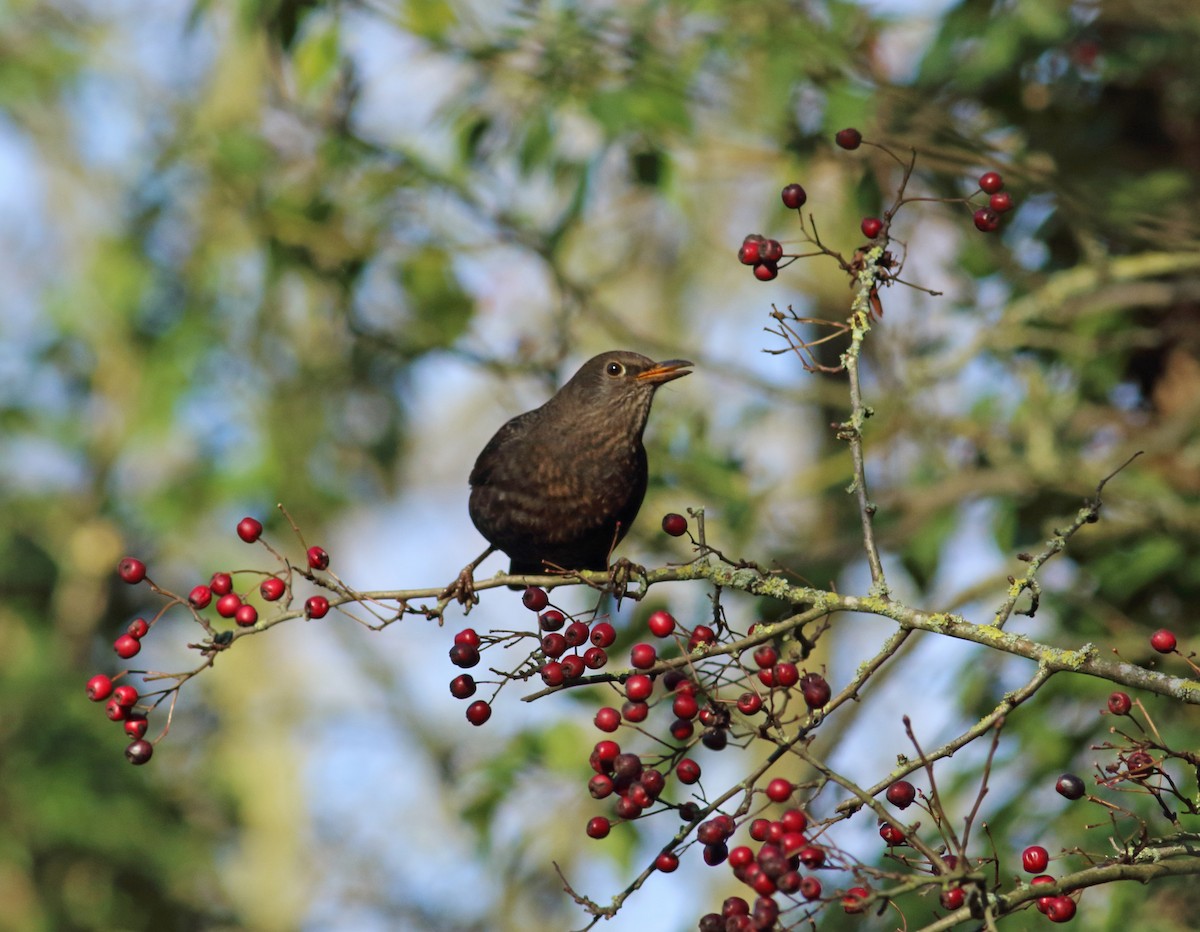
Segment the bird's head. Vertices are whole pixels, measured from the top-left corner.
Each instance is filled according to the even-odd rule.
[[[690,374],[693,362],[675,359],[658,362],[635,352],[615,350],[599,354],[586,362],[558,393],[555,400],[582,409],[592,416],[617,418],[639,432],[643,428],[656,389],[667,382]]]

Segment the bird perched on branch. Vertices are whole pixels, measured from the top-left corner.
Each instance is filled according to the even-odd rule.
[[[647,487],[647,456],[641,440],[656,390],[667,382],[689,374],[692,363],[685,360],[654,361],[637,353],[611,350],[591,358],[546,404],[507,421],[484,448],[471,471],[470,517],[491,545],[487,551],[463,571],[468,584],[475,567],[495,549],[508,554],[512,574],[544,573],[549,569],[574,570],[607,570],[611,552],[628,531],[637,514]]]

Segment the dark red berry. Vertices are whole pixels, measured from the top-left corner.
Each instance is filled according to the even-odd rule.
[[[1076,775],[1071,773],[1064,773],[1058,779],[1056,783],[1056,791],[1064,797],[1070,800],[1076,800],[1082,797],[1086,792],[1084,781]]]
[[[476,700],[469,705],[466,711],[466,718],[472,725],[481,726],[490,718],[492,710],[490,704],[482,700]]]
[[[328,568],[330,561],[329,554],[322,548],[318,546],[311,546],[307,552],[307,560],[309,567],[315,570],[322,571]]]
[[[264,600],[269,601],[277,601],[283,596],[286,590],[286,585],[281,579],[274,577],[269,577],[260,584],[260,593]]]
[[[471,675],[463,673],[455,677],[450,681],[449,688],[453,697],[459,699],[466,699],[474,695],[477,689],[476,683]]]
[[[689,758],[684,758],[676,765],[675,772],[678,779],[685,784],[694,784],[700,779],[701,773],[701,769],[698,763]]]
[[[128,625],[126,633],[129,635],[140,640],[148,634],[150,627],[148,623],[142,618],[136,618]]]
[[[468,669],[477,665],[480,660],[480,654],[477,648],[469,644],[456,643],[449,649],[449,657],[452,663],[461,668]]]
[[[975,226],[979,231],[987,233],[995,231],[999,225],[999,215],[991,207],[984,207],[974,211],[973,220]]]
[[[588,624],[576,621],[567,625],[563,633],[563,637],[569,647],[577,647],[587,642],[590,634]]]
[[[600,799],[607,798],[614,790],[614,783],[611,777],[606,774],[597,773],[589,780],[588,787],[590,795],[596,799]]]
[[[662,528],[664,532],[671,536],[676,537],[682,536],[687,532],[688,526],[686,518],[680,514],[674,513],[669,513],[662,518]]]
[[[800,679],[800,685],[806,704],[813,709],[823,708],[829,701],[831,697],[831,689],[823,677],[815,673],[807,673]]]
[[[979,179],[979,186],[981,190],[988,194],[994,194],[1000,191],[1004,187],[1004,182],[1001,175],[994,171],[990,171],[983,174]]]
[[[807,195],[803,187],[797,183],[792,183],[783,188],[781,195],[782,200],[785,206],[790,209],[797,209],[804,205],[807,199]]]
[[[915,799],[916,794],[915,787],[909,782],[905,780],[898,780],[889,787],[886,793],[887,800],[901,810],[906,809]]]
[[[531,611],[536,612],[540,612],[547,607],[549,603],[549,599],[546,591],[538,587],[530,586],[525,589],[522,597],[522,601],[525,607]]]
[[[710,866],[716,866],[722,863],[727,859],[728,853],[728,846],[723,842],[713,844],[705,845],[703,849],[703,858],[706,864]]]
[[[739,261],[743,264],[753,266],[760,262],[762,257],[761,255],[762,247],[766,242],[765,238],[759,235],[748,235],[744,240],[738,252]]]
[[[1005,191],[1001,191],[990,196],[988,206],[999,215],[1007,212],[1012,209],[1014,205],[1012,197],[1010,193]]]
[[[706,625],[697,625],[694,629],[689,639],[688,646],[689,651],[695,650],[697,646],[706,646],[715,643],[716,639],[716,635],[712,628]]]
[[[108,676],[101,674],[97,674],[89,679],[86,684],[86,694],[89,699],[96,702],[102,701],[106,699],[111,695],[113,688],[112,680]]]
[[[665,873],[670,873],[675,871],[679,865],[679,857],[673,853],[668,851],[664,851],[659,854],[655,861],[655,868],[659,871]]]
[[[822,888],[820,882],[817,878],[810,876],[805,876],[801,881],[799,889],[800,894],[806,899],[811,901],[820,898],[822,892]]]
[[[663,610],[659,610],[651,614],[647,620],[647,625],[652,634],[658,637],[663,638],[667,637],[674,631],[675,625],[675,620],[671,614]]]
[[[564,682],[565,678],[561,663],[552,660],[544,664],[541,668],[539,672],[542,679],[545,684],[552,687],[559,686]]]
[[[761,645],[754,651],[753,658],[755,663],[760,669],[764,669],[772,667],[778,662],[778,653],[772,645]]]
[[[880,836],[888,845],[893,846],[903,844],[905,839],[905,835],[903,831],[897,827],[884,821],[879,828],[879,832]]]
[[[153,745],[148,741],[144,739],[140,739],[131,743],[125,750],[125,755],[131,764],[138,765],[142,765],[149,761],[153,753]]]
[[[677,718],[688,720],[695,718],[699,712],[699,706],[697,701],[694,696],[689,693],[679,693],[673,698],[672,709]]]
[[[657,656],[656,649],[650,644],[644,643],[640,643],[633,646],[631,650],[631,666],[637,669],[648,669],[654,666],[657,661]]]
[[[551,609],[546,611],[539,616],[539,626],[541,630],[548,632],[558,631],[562,628],[565,622],[565,617],[561,611]]]
[[[807,845],[796,854],[802,864],[809,869],[816,869],[821,867],[825,863],[826,857],[824,849],[818,845]]]
[[[762,699],[757,693],[749,692],[745,692],[737,699],[737,707],[740,712],[745,715],[753,715],[759,712],[762,707]]]
[[[131,712],[127,716],[123,723],[123,727],[127,736],[134,739],[139,739],[144,737],[148,728],[148,720],[145,714]]]
[[[131,557],[125,557],[119,561],[118,568],[118,576],[125,582],[129,584],[136,584],[142,581],[146,575],[146,566],[142,561]]]
[[[1062,895],[1052,897],[1047,905],[1046,914],[1050,921],[1058,923],[1069,922],[1075,915],[1077,908],[1075,901],[1067,896]]]
[[[726,918],[741,915],[749,915],[750,911],[750,906],[743,897],[734,896],[726,898],[722,905],[722,915]],[[733,860],[731,852],[730,861],[732,866]]]
[[[138,701],[139,695],[138,690],[131,685],[124,684],[115,688],[113,692],[113,699],[120,705],[128,708],[134,705]]]
[[[695,731],[695,727],[690,719],[676,719],[669,728],[672,737],[681,742],[685,741],[691,738]]]
[[[322,596],[316,595],[307,599],[305,603],[305,612],[306,616],[312,619],[318,619],[323,617],[328,613],[330,606],[328,599]]]
[[[128,634],[123,634],[114,641],[114,649],[118,656],[125,660],[134,657],[140,650],[141,646],[139,639],[135,638]]]
[[[1175,635],[1169,630],[1164,628],[1156,631],[1150,636],[1150,643],[1153,649],[1160,653],[1170,653],[1174,651],[1177,645],[1177,640]]]
[[[861,220],[860,228],[865,237],[873,239],[879,235],[883,228],[883,222],[879,218],[873,217],[866,217]]]
[[[775,279],[778,275],[777,262],[762,261],[754,265],[753,272],[756,278],[761,281],[770,281]]]
[[[777,241],[773,239],[768,239],[761,250],[762,261],[768,263],[777,263],[783,256],[784,251],[782,245]]]
[[[616,731],[620,724],[621,720],[621,715],[616,709],[609,707],[603,707],[599,709],[594,717],[594,723],[596,727],[602,731],[611,733]]]
[[[1143,750],[1138,750],[1129,754],[1125,761],[1127,767],[1131,775],[1141,774],[1152,769],[1154,765],[1153,759],[1149,753]]]
[[[555,632],[543,636],[541,644],[542,651],[547,657],[554,658],[561,657],[566,651],[568,647],[567,641],[563,635]]]
[[[848,889],[843,897],[842,902],[843,908],[846,913],[853,914],[860,913],[864,910],[864,905],[863,901],[870,895],[866,888],[859,886]]]
[[[651,695],[653,688],[653,680],[645,674],[633,674],[625,681],[625,693],[627,698],[634,701],[644,701]]]
[[[776,778],[771,780],[766,789],[766,794],[770,800],[777,803],[781,803],[787,800],[792,794],[795,788],[793,784],[787,780],[782,778]]]
[[[773,669],[774,679],[776,686],[783,688],[789,688],[797,684],[800,677],[799,671],[795,664],[785,661],[776,664]]]
[[[1040,874],[1047,868],[1049,860],[1048,852],[1043,846],[1034,845],[1026,848],[1022,854],[1022,867],[1025,872],[1033,874]]]
[[[965,902],[965,894],[962,888],[956,886],[943,890],[940,895],[940,903],[943,908],[951,911],[956,910],[963,906]]]
[[[1116,715],[1128,715],[1132,707],[1132,701],[1128,694],[1117,690],[1109,695],[1107,704],[1110,712]]]
[[[613,625],[607,622],[600,622],[595,625],[590,632],[589,639],[594,646],[601,648],[608,648],[616,641],[616,633]]]
[[[240,520],[236,527],[236,533],[245,543],[255,543],[259,538],[263,530],[263,525],[253,517],[247,516]]]
[[[242,604],[240,597],[236,593],[228,592],[217,599],[216,606],[217,613],[225,618],[232,618]]]
[[[568,680],[578,679],[584,672],[586,667],[583,658],[575,654],[562,658],[561,662],[564,678]]]
[[[862,141],[862,135],[856,128],[846,128],[839,131],[835,134],[835,141],[838,146],[847,150],[853,150],[858,148]]]
[[[122,721],[127,717],[129,710],[127,707],[121,704],[114,698],[110,698],[105,706],[105,714],[108,719],[115,722]]]
[[[648,716],[649,710],[649,706],[646,702],[638,701],[627,701],[622,705],[621,714],[623,719],[628,722],[633,723],[639,723],[645,721]]]
[[[607,664],[608,658],[606,651],[600,647],[593,646],[587,649],[583,656],[583,661],[585,666],[590,669],[597,670],[602,668]]]
[[[213,594],[217,596],[223,596],[232,592],[233,586],[233,580],[229,573],[218,572],[214,573],[210,581],[210,588]]]
[[[190,592],[188,598],[189,603],[195,608],[201,610],[207,607],[212,601],[212,592],[209,586],[205,585],[197,585]]]
[[[477,631],[473,628],[468,627],[456,632],[453,638],[453,644],[463,644],[477,648],[481,645],[481,639]]]
[[[588,836],[594,839],[603,839],[609,834],[611,826],[610,820],[602,816],[596,816],[588,821],[586,828],[586,832]]]

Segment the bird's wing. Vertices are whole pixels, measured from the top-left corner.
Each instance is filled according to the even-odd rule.
[[[485,486],[491,484],[493,469],[500,451],[511,445],[519,442],[521,437],[528,434],[531,423],[539,408],[512,418],[501,427],[486,445],[477,458],[468,481],[472,487]]]

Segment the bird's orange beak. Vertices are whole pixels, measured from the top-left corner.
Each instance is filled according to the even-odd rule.
[[[690,368],[695,364],[687,360],[666,360],[655,364],[650,368],[634,376],[638,381],[657,385],[691,374]]]

